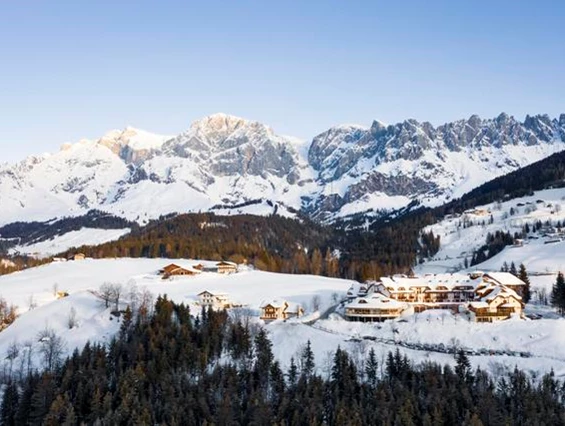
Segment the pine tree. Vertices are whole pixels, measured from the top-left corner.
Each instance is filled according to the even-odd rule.
[[[120,338],[124,338],[132,324],[132,311],[129,305],[128,304],[122,318],[122,323],[120,327]]]
[[[374,389],[377,383],[378,364],[375,352],[373,347],[369,352],[369,356],[367,360],[365,368],[365,372],[368,384]]]
[[[4,391],[1,408],[1,424],[7,426],[16,425],[16,417],[18,406],[19,401],[19,397],[18,386],[14,381],[10,380],[6,386]]]
[[[565,279],[562,273],[559,272],[555,283],[552,290],[551,299],[551,303],[558,311],[562,316],[565,312]]]
[[[294,357],[291,357],[289,370],[287,376],[288,374],[288,378],[289,386],[292,387],[296,384],[298,377],[298,369],[294,359]]]
[[[313,350],[312,352],[311,343],[309,339],[306,345],[303,350],[301,355],[302,371],[302,375],[308,379],[313,375],[315,366],[314,357]]]
[[[266,384],[268,383],[271,364],[273,362],[274,358],[272,351],[272,344],[268,338],[266,333],[264,329],[260,329],[255,339],[255,351],[257,356],[255,366],[255,371],[259,377],[262,377]]]
[[[465,353],[463,349],[459,349],[455,355],[456,365],[455,372],[460,379],[469,383],[471,381],[472,377],[471,369],[471,365],[470,361],[468,357]]]
[[[524,282],[525,284],[522,294],[523,302],[528,304],[531,298],[531,287],[529,278],[524,264],[522,263],[519,268],[519,273],[518,278]]]
[[[515,276],[518,276],[518,272],[516,266],[514,262],[511,262],[510,268],[508,272]]]

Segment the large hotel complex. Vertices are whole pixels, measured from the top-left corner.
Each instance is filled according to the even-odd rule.
[[[457,312],[468,312],[471,318],[478,322],[490,322],[509,318],[514,315],[521,316],[523,307],[522,294],[525,283],[510,273],[502,272],[485,273],[476,272],[468,274],[431,274],[420,276],[397,275],[383,278],[378,282],[352,285],[347,294],[348,301],[345,306],[345,315],[348,320],[370,322],[396,318],[407,312],[417,313],[430,309],[447,309]]]

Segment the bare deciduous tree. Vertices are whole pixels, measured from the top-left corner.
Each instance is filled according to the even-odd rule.
[[[32,370],[33,348],[33,342],[30,340],[28,340],[23,343],[22,348],[22,355],[20,359],[20,379],[25,376],[29,376]]]
[[[40,343],[40,347],[39,351],[43,358],[44,364],[44,368],[48,371],[52,371],[58,367],[62,359],[62,356],[65,349],[65,343],[63,339],[55,333],[53,329],[47,327],[38,334],[38,339]]]
[[[314,295],[312,298],[311,303],[311,307],[313,312],[319,311],[321,306],[321,299],[319,295]]]
[[[7,301],[2,297],[0,297],[0,330],[1,330],[9,325],[14,322],[17,317],[17,307],[14,305],[9,305]]]
[[[106,309],[107,307],[108,309],[111,299],[112,301],[113,288],[113,284],[109,283],[110,282],[105,282],[100,286],[99,291],[99,297],[104,301]]]
[[[8,347],[6,353],[6,358],[9,362],[9,375],[11,378],[12,372],[13,362],[18,358],[20,351],[20,345],[16,342],[18,341],[13,341]]]
[[[128,281],[127,293],[126,297],[128,300],[131,311],[135,313],[138,309],[140,296],[140,292],[136,284],[135,280],[131,279],[133,280]]]
[[[119,304],[123,291],[123,287],[121,284],[117,283],[118,284],[113,284],[112,287],[111,300],[114,302],[115,306],[115,311],[119,311]]]
[[[76,309],[73,307],[71,307],[69,313],[68,318],[68,322],[67,322],[69,329],[71,329],[78,325],[77,314]]]
[[[37,303],[36,302],[33,294],[31,294],[28,299],[28,309],[31,310],[35,309],[37,307]]]
[[[138,314],[140,318],[144,321],[152,314],[154,303],[154,296],[147,288],[143,288],[140,293],[139,302]]]

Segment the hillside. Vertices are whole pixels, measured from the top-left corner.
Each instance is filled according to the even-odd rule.
[[[441,247],[432,260],[420,265],[418,269],[428,271],[436,270],[440,271],[464,269],[465,258],[469,267],[472,262],[473,254],[485,245],[487,234],[493,234],[497,231],[508,233],[513,236],[518,233],[523,241],[516,245],[511,244],[500,253],[488,260],[472,267],[484,270],[500,270],[505,260],[509,265],[513,260],[516,264],[525,263],[531,272],[538,273],[550,272],[555,273],[560,270],[565,270],[565,262],[563,262],[563,243],[560,236],[552,235],[557,232],[548,229],[565,224],[565,188],[534,191],[532,195],[512,199],[508,201],[481,205],[460,214],[451,214],[439,222],[424,229],[424,232],[432,232],[441,238]],[[530,232],[524,232],[526,227]]]
[[[241,315],[258,325],[258,307],[265,300],[280,298],[300,304],[306,309],[304,321],[291,320],[286,322],[276,321],[267,325],[266,329],[273,344],[273,352],[283,368],[288,369],[291,356],[297,356],[310,339],[320,374],[324,374],[324,363],[329,353],[340,347],[355,357],[365,356],[373,347],[381,364],[387,353],[397,347],[411,359],[417,361],[432,361],[453,364],[453,356],[439,349],[459,345],[475,352],[470,357],[473,367],[479,366],[498,377],[517,366],[533,374],[548,372],[553,368],[557,377],[565,377],[565,349],[562,336],[565,331],[565,320],[548,318],[535,321],[512,320],[491,324],[470,323],[465,319],[442,312],[428,311],[411,318],[380,324],[350,323],[333,314],[312,324],[318,316],[316,308],[322,313],[342,297],[351,285],[351,281],[304,275],[277,274],[248,270],[226,276],[208,272],[196,277],[178,277],[172,280],[163,280],[156,271],[168,263],[169,259],[116,259],[96,260],[88,259],[84,261],[55,263],[0,277],[2,295],[8,303],[17,305],[21,316],[10,326],[0,333],[0,353],[5,354],[15,342],[20,348],[31,345],[33,362],[38,366],[41,362],[39,334],[48,328],[65,342],[64,354],[68,354],[88,342],[107,342],[119,329],[121,320],[110,314],[114,307],[105,308],[104,302],[93,294],[105,283],[122,284],[121,310],[129,303],[138,303],[151,292],[153,300],[160,294],[166,294],[175,302],[188,304],[194,313],[200,312],[196,295],[205,290],[226,292],[233,301],[246,305]],[[69,297],[57,300],[53,294],[54,283],[59,291],[68,291]],[[184,266],[203,261],[175,260]],[[435,344],[436,350],[422,347],[422,343]],[[74,315],[74,326],[69,328],[69,318]],[[529,357],[519,356],[524,351],[531,353]],[[19,357],[13,365],[19,365]]]
[[[301,220],[292,219],[274,215],[267,216],[245,215],[221,216],[212,213],[204,214],[187,214],[166,218],[135,229],[129,234],[116,241],[94,246],[80,246],[62,255],[66,256],[78,250],[92,257],[98,258],[109,257],[150,257],[226,259],[240,263],[245,262],[255,265],[258,269],[279,272],[324,274],[330,276],[339,276],[337,259],[332,253],[338,247],[332,244],[335,239],[334,229],[314,224],[307,219]]]

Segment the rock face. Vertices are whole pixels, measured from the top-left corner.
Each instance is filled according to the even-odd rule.
[[[214,176],[257,176],[266,177],[268,174],[286,179],[290,184],[295,183],[299,177],[300,160],[297,153],[289,139],[278,136],[268,127],[260,123],[248,121],[243,119],[222,114],[216,114],[193,123],[189,130],[169,141],[162,147],[161,154],[167,157],[177,157],[194,160],[209,174],[210,180],[214,181]]]
[[[506,114],[487,120],[474,116],[437,127],[410,119],[390,126],[376,121],[368,128],[354,125],[336,126],[318,135],[309,143],[278,135],[264,124],[223,114],[216,114],[194,122],[185,132],[175,136],[162,136],[131,128],[111,131],[98,140],[83,140],[75,144],[65,144],[57,154],[29,158],[15,165],[0,165],[0,224],[21,220],[45,220],[61,216],[83,214],[86,210],[94,208],[142,222],[168,213],[206,210],[220,206],[229,214],[229,206],[247,206],[245,212],[261,214],[301,211],[319,220],[330,221],[353,214],[367,212],[372,214],[403,207],[414,201],[429,205],[437,204],[458,196],[495,177],[532,163],[565,148],[565,113],[555,120],[545,115],[527,116],[523,123]]]
[[[308,156],[309,162],[318,174],[318,181],[325,186],[332,185],[340,190],[340,202],[332,202],[329,210],[327,201],[312,202],[309,207],[310,211],[323,217],[333,217],[346,205],[357,202],[359,212],[364,209],[385,207],[400,207],[392,198],[399,197],[418,200],[427,204],[436,204],[461,195],[465,192],[495,177],[512,171],[564,149],[565,135],[563,115],[558,119],[552,119],[546,115],[527,116],[523,123],[503,113],[494,119],[484,120],[475,115],[466,120],[461,120],[436,127],[427,122],[421,123],[411,119],[388,127],[376,121],[367,130],[356,126],[341,126],[330,129],[314,138]],[[372,204],[371,194],[379,194],[380,203]]]

